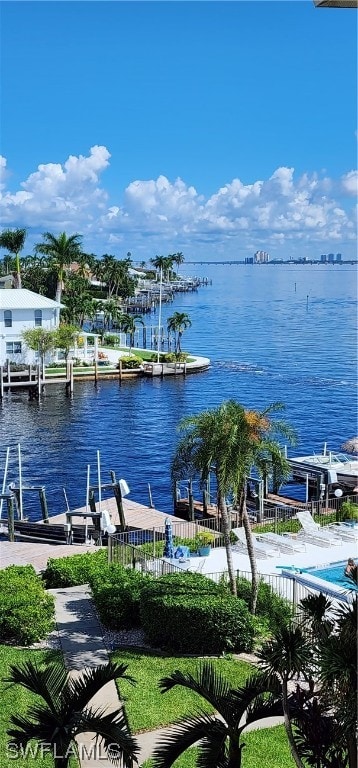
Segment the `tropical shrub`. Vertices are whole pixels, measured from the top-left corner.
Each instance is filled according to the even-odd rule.
[[[130,628],[140,625],[140,598],[143,590],[151,579],[151,577],[135,570],[127,569],[116,563],[112,563],[105,570],[93,572],[90,578],[90,583],[96,607],[103,624],[112,629]]]
[[[121,362],[124,369],[137,369],[141,366],[143,361],[142,360],[139,356],[133,355],[126,355],[119,358],[118,366],[119,366],[119,362]]]
[[[358,520],[358,505],[348,500],[343,502],[340,509],[339,514],[340,519],[345,520]]]
[[[269,585],[262,581],[259,582],[256,615],[266,619],[268,626],[271,631],[276,631],[280,626],[288,624],[292,617],[292,608],[289,602],[275,593]],[[238,576],[237,581],[237,594],[246,604],[249,608],[251,601],[251,582],[244,578]]]
[[[89,583],[93,574],[97,572],[102,573],[108,568],[108,554],[106,550],[99,550],[93,553],[89,552],[56,559],[51,558],[48,560],[46,569],[43,574],[43,578],[47,588],[53,588],[70,587]]]
[[[183,574],[173,574],[157,579],[142,590],[140,602],[140,614],[143,628],[150,642],[155,646],[186,653],[221,653],[225,651],[236,651],[251,650],[254,636],[254,625],[245,602],[234,597],[221,587],[200,574]]]
[[[54,623],[54,597],[46,593],[40,578],[31,565],[25,566],[18,566],[14,565],[0,571],[0,642],[11,642],[23,645],[28,645],[43,639],[51,630]]]
[[[11,372],[21,372],[27,370],[28,370],[28,365],[19,363],[15,363],[10,361],[10,368]]]
[[[172,352],[170,353],[166,353],[163,357],[163,361],[166,362],[186,362],[189,356],[188,353],[182,352]]]
[[[214,535],[209,532],[203,531],[198,533],[195,537],[194,542],[195,549],[192,551],[197,551],[199,548],[204,547],[211,546],[213,543],[215,539]]]
[[[113,346],[118,345],[119,341],[119,336],[114,334],[106,334],[104,338],[104,342],[106,346]]]

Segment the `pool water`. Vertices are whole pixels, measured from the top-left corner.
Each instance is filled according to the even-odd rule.
[[[347,562],[346,560],[338,563],[332,563],[323,568],[317,567],[306,569],[304,571],[310,573],[316,577],[337,585],[346,589],[349,588],[358,591],[358,587],[353,580],[345,576],[344,572]]]

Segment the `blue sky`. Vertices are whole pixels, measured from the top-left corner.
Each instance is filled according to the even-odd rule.
[[[44,231],[82,233],[85,250],[123,257],[129,250],[137,260],[181,250],[187,258],[243,258],[262,248],[278,259],[302,255],[319,258],[320,253],[341,251],[345,258],[355,256],[355,220],[357,149],[357,14],[354,10],[316,9],[311,1],[251,2],[96,2],[1,2],[1,130],[2,180],[1,223],[3,227],[27,226],[29,253]]]

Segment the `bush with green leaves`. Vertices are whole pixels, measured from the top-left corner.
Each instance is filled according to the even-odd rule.
[[[281,597],[273,591],[269,584],[260,581],[259,585],[256,611],[256,615],[267,620],[268,629],[274,631],[283,625],[287,625],[292,618],[292,610],[291,603]],[[249,608],[251,601],[251,583],[246,579],[238,576],[237,581],[237,593],[238,597],[245,601],[246,604]]]
[[[152,578],[150,575],[145,575],[138,571],[126,568],[116,563],[112,563],[104,570],[93,573],[90,579],[90,583],[96,607],[103,624],[112,629],[118,629],[135,627],[140,625],[140,600],[142,592]]]
[[[89,583],[93,574],[97,572],[101,573],[108,568],[108,554],[107,550],[99,550],[95,552],[89,552],[56,559],[50,558],[47,563],[47,566],[43,574],[43,578],[46,584],[47,588],[53,588],[70,587]]]
[[[225,586],[218,585],[200,574],[183,573],[185,574],[171,574],[155,580],[142,590],[140,602],[140,614],[143,628],[152,645],[175,651],[192,654],[221,653],[225,651],[237,651],[252,650],[254,635],[254,624],[244,601],[232,596]]]
[[[338,516],[340,520],[353,520],[358,521],[358,505],[353,502],[349,500],[343,502],[339,511],[339,516]]]
[[[118,366],[120,362],[121,363],[123,368],[126,369],[137,369],[141,366],[143,361],[142,360],[139,356],[133,355],[125,355],[119,358]]]
[[[163,355],[163,358],[165,362],[186,362],[189,356],[188,353],[182,352],[171,352]]]
[[[54,623],[54,597],[47,593],[40,578],[31,565],[23,566],[12,565],[0,571],[0,642],[6,643],[10,642],[22,645],[28,645],[43,639],[52,630]]]
[[[106,334],[104,338],[104,342],[106,346],[109,346],[114,347],[114,346],[119,344],[119,336],[115,334]]]

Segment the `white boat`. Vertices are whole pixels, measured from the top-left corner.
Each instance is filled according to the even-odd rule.
[[[354,492],[358,492],[358,459],[353,459],[347,454],[328,451],[324,448],[322,454],[315,454],[297,457],[289,460],[294,476],[303,479],[306,475],[311,473],[317,476],[320,472],[324,475],[325,481],[329,485],[341,485]]]

